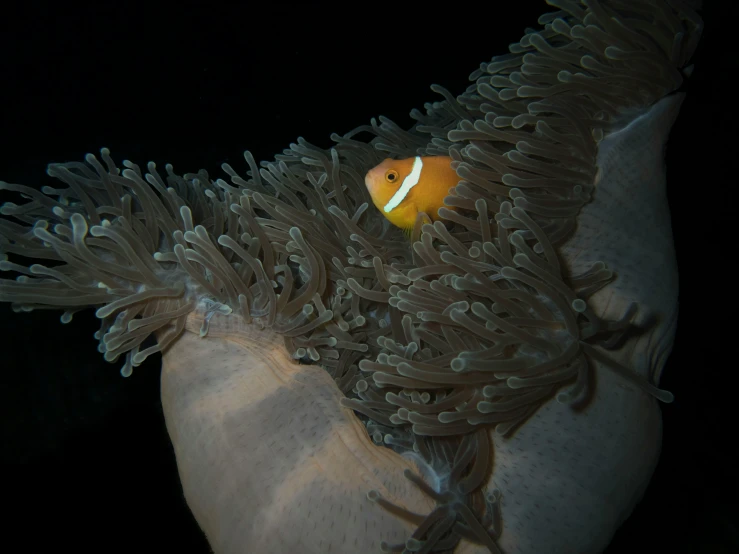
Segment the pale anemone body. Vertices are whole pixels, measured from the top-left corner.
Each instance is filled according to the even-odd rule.
[[[121,172],[109,157],[50,168],[70,188],[43,192],[3,183],[31,199],[26,205],[5,204],[2,213],[27,225],[2,221],[3,248],[9,254],[63,261],[67,265],[22,267],[12,259],[1,263],[24,276],[0,283],[0,296],[22,310],[47,305],[67,309],[64,319],[85,306],[98,305],[100,349],[110,362],[124,356],[124,376],[151,354],[163,350],[163,403],[188,503],[216,552],[377,551],[382,542],[392,551],[598,552],[641,497],[658,457],[661,429],[655,397],[670,400],[656,385],[675,332],[677,282],[661,164],[664,143],[683,97],[673,93],[700,34],[701,20],[683,4],[560,3],[563,11],[541,17],[544,31],[528,33],[511,51],[472,73],[473,85],[457,99],[440,89],[446,100],[414,114],[420,125],[406,132],[386,120],[358,129],[378,136],[368,145],[345,134],[329,152],[300,141],[260,170],[249,154],[250,180],[224,165],[232,180],[211,182],[206,174],[161,177],[151,163],[147,175],[129,161]],[[370,212],[361,176],[389,151],[393,155],[451,155],[461,179],[442,222],[415,228],[413,251]],[[159,344],[142,346],[151,333]]]

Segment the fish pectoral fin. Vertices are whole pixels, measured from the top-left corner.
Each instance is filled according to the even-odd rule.
[[[409,226],[402,229],[403,231],[404,236],[409,240],[411,239],[414,227],[413,226]]]
[[[413,234],[417,227],[418,233],[416,239],[420,238],[421,230],[424,224],[431,224],[432,222],[431,218],[423,211],[418,211],[416,215],[414,223],[408,226],[407,230],[405,231],[408,238],[412,240]]]

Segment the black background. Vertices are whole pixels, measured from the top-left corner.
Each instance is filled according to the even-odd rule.
[[[396,5],[369,3],[346,7],[273,4],[244,7],[183,2],[165,11],[95,4],[37,5],[0,21],[0,179],[36,186],[57,184],[44,174],[47,162],[81,160],[86,153],[109,147],[116,161],[172,163],[178,173],[204,168],[221,177],[220,164],[227,161],[244,174],[243,150],[250,149],[257,159],[269,159],[299,136],[326,148],[331,132],[343,133],[382,114],[407,127],[410,109],[438,99],[427,86],[439,82],[457,95],[478,63],[504,51],[548,7],[541,1],[515,2],[451,3],[437,9],[419,1],[400,14]],[[118,375],[118,365],[104,363],[92,335],[99,328],[92,311],[77,314],[71,325],[60,325],[57,312],[12,313],[7,305],[0,305],[0,460],[3,470],[3,544],[21,543],[29,551],[64,550],[205,553],[210,549],[185,505],[159,399],[159,359],[151,359],[127,380]],[[735,240],[726,240],[736,222],[736,99],[737,51],[732,34],[739,10],[713,2],[704,11],[706,27],[685,102],[667,148],[668,188],[680,274],[680,319],[675,347],[660,384],[676,395],[676,402],[664,407],[663,455],[643,502],[618,533],[608,552],[656,551],[721,553],[739,551],[736,500],[734,382],[736,318],[733,314]]]

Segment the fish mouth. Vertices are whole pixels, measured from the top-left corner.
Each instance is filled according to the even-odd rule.
[[[378,186],[372,170],[366,174],[364,182],[374,201],[376,195],[378,191]]]

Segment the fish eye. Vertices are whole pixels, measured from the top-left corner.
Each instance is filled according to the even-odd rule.
[[[398,172],[394,170],[389,170],[388,172],[387,170],[385,177],[388,182],[393,183],[398,179]]]

